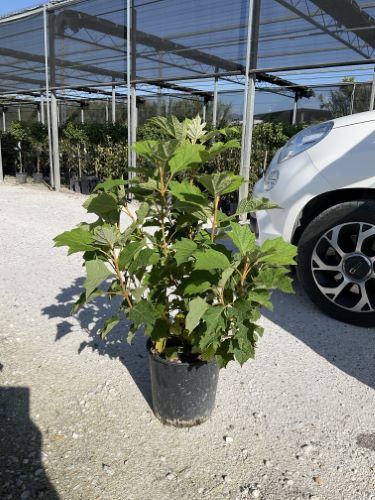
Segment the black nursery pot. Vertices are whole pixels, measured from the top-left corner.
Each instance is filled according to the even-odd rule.
[[[23,184],[27,182],[27,174],[25,173],[16,173],[16,184]]]
[[[40,172],[36,172],[34,173],[33,174],[33,182],[36,183],[42,183],[44,178],[43,175],[44,174]]]
[[[179,427],[188,427],[196,425],[208,420],[214,408],[219,371],[218,365],[214,362],[205,362],[201,361],[178,363],[166,360],[150,352],[150,343],[148,343],[149,360],[151,381],[153,410],[158,419],[163,423]]]

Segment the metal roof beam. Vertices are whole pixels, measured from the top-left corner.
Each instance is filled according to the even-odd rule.
[[[311,0],[311,2],[324,11],[340,24],[344,26],[354,33],[371,47],[375,49],[375,19],[364,11],[354,0],[340,0],[340,3],[335,0]]]
[[[180,57],[185,58],[210,66],[227,71],[238,71],[243,74],[247,71],[244,65],[215,56],[174,42],[170,40],[137,30],[136,33],[136,39],[137,43],[165,52],[172,53]],[[64,31],[68,27],[76,33],[81,29],[85,29],[124,39],[126,38],[127,30],[126,26],[104,19],[81,12],[67,9],[56,16],[56,26],[57,34],[64,38]],[[293,90],[293,83],[273,75],[268,75],[260,72],[257,76],[258,80],[282,86],[287,86]],[[296,86],[295,91],[304,96],[309,97],[313,94],[307,87],[303,88]],[[144,83],[154,84],[153,81],[144,80]],[[160,86],[160,81],[156,84]]]
[[[276,0],[278,3],[323,32],[357,53],[366,59],[370,59],[374,51],[375,45],[370,44],[360,35],[362,29],[355,31],[343,31],[341,22],[337,18],[338,12],[344,7],[346,11],[345,18],[347,22],[348,8],[347,4],[352,4],[353,9],[355,2],[348,0],[341,0],[339,8],[337,0]],[[375,20],[366,14],[368,23],[371,18],[374,27]]]

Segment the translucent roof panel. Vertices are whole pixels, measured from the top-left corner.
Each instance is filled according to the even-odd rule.
[[[55,73],[51,69],[51,85],[61,87],[94,85],[114,81],[126,81],[126,12],[124,0],[90,0],[65,4],[58,8],[49,11],[49,22],[50,32],[54,34]]]
[[[249,0],[192,0],[185,2],[178,0],[133,0],[131,35],[133,48],[130,61],[132,81],[160,85],[172,82],[194,81],[215,74],[225,76],[245,73]],[[350,63],[373,64],[375,60],[375,2],[366,0],[253,0],[260,3],[257,69],[278,75],[284,70]],[[127,13],[125,0],[73,0],[50,5],[48,9],[48,41],[50,53],[49,63],[50,85],[57,88],[75,88],[125,83],[127,79]],[[42,8],[0,20],[0,93],[25,93],[45,87],[43,13]]]
[[[248,8],[249,0],[232,0],[229,5],[227,1],[207,0],[192,0],[188,2],[179,2],[175,0],[165,0],[157,2],[148,2],[144,0],[137,0],[136,5],[135,27],[136,31],[137,53],[136,69],[137,79],[171,79],[184,77],[201,76],[215,72],[241,71],[246,62],[246,51]]]
[[[31,88],[38,88],[45,86],[45,70],[44,47],[43,24],[43,16],[40,11],[39,13],[25,17],[17,18],[12,21],[0,21],[0,92],[9,92],[20,93]]]
[[[280,68],[331,63],[344,63],[348,61],[364,61],[375,58],[375,3],[366,1],[340,0],[261,0],[261,9],[257,68]]]

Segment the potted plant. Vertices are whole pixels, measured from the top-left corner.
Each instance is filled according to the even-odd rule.
[[[83,292],[74,306],[75,310],[99,295],[108,297],[121,296],[122,301],[117,314],[105,320],[100,334],[105,337],[124,315],[131,321],[128,342],[140,331],[150,338],[148,342],[154,412],[162,422],[180,426],[193,425],[208,419],[214,405],[218,371],[232,360],[242,364],[254,356],[256,344],[263,331],[258,323],[261,306],[271,307],[270,296],[273,289],[292,292],[291,280],[288,276],[289,266],[294,264],[295,247],[278,238],[258,246],[249,226],[238,222],[239,216],[248,212],[273,207],[267,200],[246,199],[241,201],[234,215],[228,216],[219,210],[221,196],[236,191],[244,180],[239,176],[228,172],[208,174],[201,173],[204,163],[228,148],[239,146],[235,141],[209,143],[213,137],[224,130],[207,133],[199,117],[181,122],[176,117],[156,118],[152,121],[170,139],[142,141],[135,144],[136,153],[144,158],[135,178],[130,181],[109,179],[100,184],[84,204],[87,211],[99,216],[95,223],[83,223],[71,230],[61,234],[54,239],[56,246],[68,246],[69,253],[82,252],[87,275]],[[137,211],[127,201],[129,192],[140,203]],[[122,225],[125,214],[130,220],[130,224]],[[225,241],[234,247],[234,252],[228,249]]]
[[[23,168],[23,143],[27,140],[28,136],[28,132],[27,127],[24,123],[18,120],[14,120],[9,128],[9,133],[12,137],[18,141],[17,146],[18,158],[19,172],[16,172],[16,184],[22,184],[26,183],[27,179],[27,174]]]
[[[35,153],[36,159],[36,170],[33,174],[33,180],[35,183],[39,183],[43,182],[43,174],[41,170],[41,159],[43,152],[48,147],[47,140],[47,130],[46,126],[41,123],[37,122],[33,122],[29,127],[29,137],[30,143],[32,148]]]

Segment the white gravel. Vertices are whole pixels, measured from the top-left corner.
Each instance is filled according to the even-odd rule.
[[[297,291],[295,296],[274,295],[275,311],[264,316],[265,335],[259,345],[256,360],[248,362],[242,369],[234,364],[221,371],[215,412],[209,422],[191,429],[164,428],[154,416],[147,401],[150,395],[147,360],[143,338],[136,339],[133,349],[120,340],[126,330],[122,324],[106,343],[98,341],[93,320],[108,314],[108,305],[99,301],[73,319],[69,315],[70,306],[84,279],[79,255],[66,258],[66,249],[52,247],[52,237],[84,219],[83,196],[70,193],[53,193],[42,187],[0,185],[0,362],[3,366],[0,377],[0,499],[20,499],[42,498],[120,500],[254,498],[273,500],[319,499],[350,500],[375,499],[375,331],[342,324],[322,315]]]

